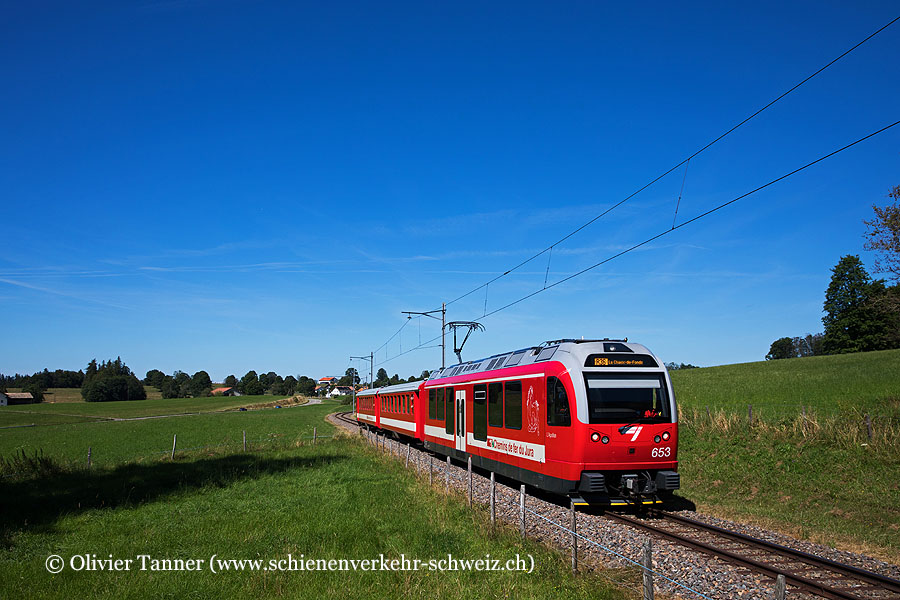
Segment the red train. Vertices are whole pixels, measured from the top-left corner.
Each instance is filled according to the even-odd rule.
[[[462,460],[471,457],[474,466],[487,469],[535,487],[574,498],[577,503],[622,505],[656,503],[681,485],[677,468],[677,411],[671,383],[665,367],[646,347],[623,340],[561,340],[448,367],[432,373],[428,380],[367,390],[356,396],[356,416],[359,424],[421,441],[427,449]]]

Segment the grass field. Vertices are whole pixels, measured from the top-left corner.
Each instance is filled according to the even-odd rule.
[[[491,534],[483,510],[471,511],[460,496],[445,496],[403,469],[401,462],[385,458],[359,441],[345,439],[249,454],[199,456],[98,469],[40,473],[0,484],[0,598],[219,598],[224,597],[281,598],[581,598],[617,599],[629,597],[608,581],[612,578],[636,580],[634,572],[571,576],[565,557],[536,543],[519,541],[517,533],[504,529]],[[407,558],[425,560],[446,558],[477,559],[487,556],[503,560],[530,555],[534,557],[535,572],[407,571],[342,572],[254,571],[211,573],[207,567],[191,572],[141,572],[136,557],[142,554],[161,559],[244,559],[270,560],[292,558],[333,559]],[[133,570],[121,572],[76,572],[69,568],[54,576],[45,571],[45,559],[54,554],[66,559],[85,554],[134,560]],[[305,416],[296,422],[301,428],[322,427],[320,407],[292,409]]]
[[[695,502],[702,511],[776,528],[801,537],[852,550],[861,550],[900,564],[900,350],[774,361],[672,372],[672,377],[681,411],[679,458],[683,489],[679,493]],[[754,404],[754,424],[748,424],[747,403]],[[872,440],[868,436],[864,414],[872,416]],[[804,419],[801,406],[807,406]]]
[[[756,362],[707,368],[672,371],[671,377],[681,409],[714,410],[720,409],[747,414],[749,404],[753,405],[754,414],[763,418],[800,415],[801,405],[825,415],[843,412],[872,413],[876,415],[900,415],[900,350],[885,351]]]
[[[239,407],[272,402],[284,397],[266,396],[225,397],[217,396],[213,397],[142,400],[138,401],[89,403],[83,402],[46,403],[0,407],[0,427],[31,422],[38,424],[68,423],[74,418],[84,421],[96,420],[132,418],[190,413],[203,413],[229,410]],[[34,419],[30,421],[28,415],[33,415]]]
[[[333,428],[322,419],[339,405],[334,401],[326,401],[319,405],[254,411],[215,413],[125,421],[79,421],[40,427],[25,427],[0,430],[0,458],[22,453],[33,456],[37,451],[62,463],[84,464],[90,446],[94,465],[112,465],[131,460],[152,459],[171,452],[173,436],[177,434],[178,448],[189,448],[230,444],[234,448],[242,447],[243,431],[252,443],[278,441],[291,443],[313,435],[313,421],[321,435],[330,434]],[[137,402],[97,403],[114,414],[120,414],[119,409],[105,405],[133,405]],[[25,415],[30,418],[44,414],[37,410],[54,406],[30,405],[36,411]],[[197,406],[198,401],[221,399],[188,399],[183,405]],[[50,411],[48,418],[64,416]],[[159,405],[170,401],[160,400],[153,403]],[[143,410],[153,412],[150,404]],[[161,407],[154,412],[166,413]],[[94,407],[93,403],[79,406]]]

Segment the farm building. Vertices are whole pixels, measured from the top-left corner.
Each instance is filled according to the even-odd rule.
[[[242,394],[237,390],[233,387],[220,387],[212,390],[211,393],[214,396],[241,396]]]
[[[35,402],[34,398],[31,393],[23,393],[8,392],[4,393],[0,393],[0,405],[30,404]]]
[[[325,395],[326,397],[331,398],[342,395],[351,395],[352,391],[351,387],[347,386],[337,386]]]

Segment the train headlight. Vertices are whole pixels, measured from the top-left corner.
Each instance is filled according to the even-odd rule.
[[[593,432],[591,435],[591,439],[593,442],[597,442],[600,441],[600,434],[597,432]]]
[[[664,441],[668,441],[670,438],[670,433],[667,431],[662,434],[662,438]]]
[[[608,444],[609,442],[609,437],[605,435],[601,438],[601,442],[604,444]]]
[[[654,438],[654,442],[656,443],[660,443],[661,439],[660,435],[656,435]]]

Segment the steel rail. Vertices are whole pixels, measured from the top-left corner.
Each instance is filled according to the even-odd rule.
[[[844,589],[827,585],[822,581],[806,577],[745,556],[689,537],[621,514],[606,512],[606,517],[652,533],[658,536],[735,564],[774,577],[782,574],[789,585],[809,593],[834,600],[861,600],[865,597]],[[719,533],[701,522],[694,522],[690,525],[702,530]],[[751,538],[757,543],[753,545],[771,550],[766,541]],[[894,591],[880,583],[874,584],[866,580],[867,585],[873,585]],[[815,566],[833,571],[823,563]],[[847,565],[841,565],[846,568],[856,569]],[[840,573],[846,577],[846,573]],[[852,577],[858,577],[855,573]],[[882,577],[872,573],[877,577]]]

